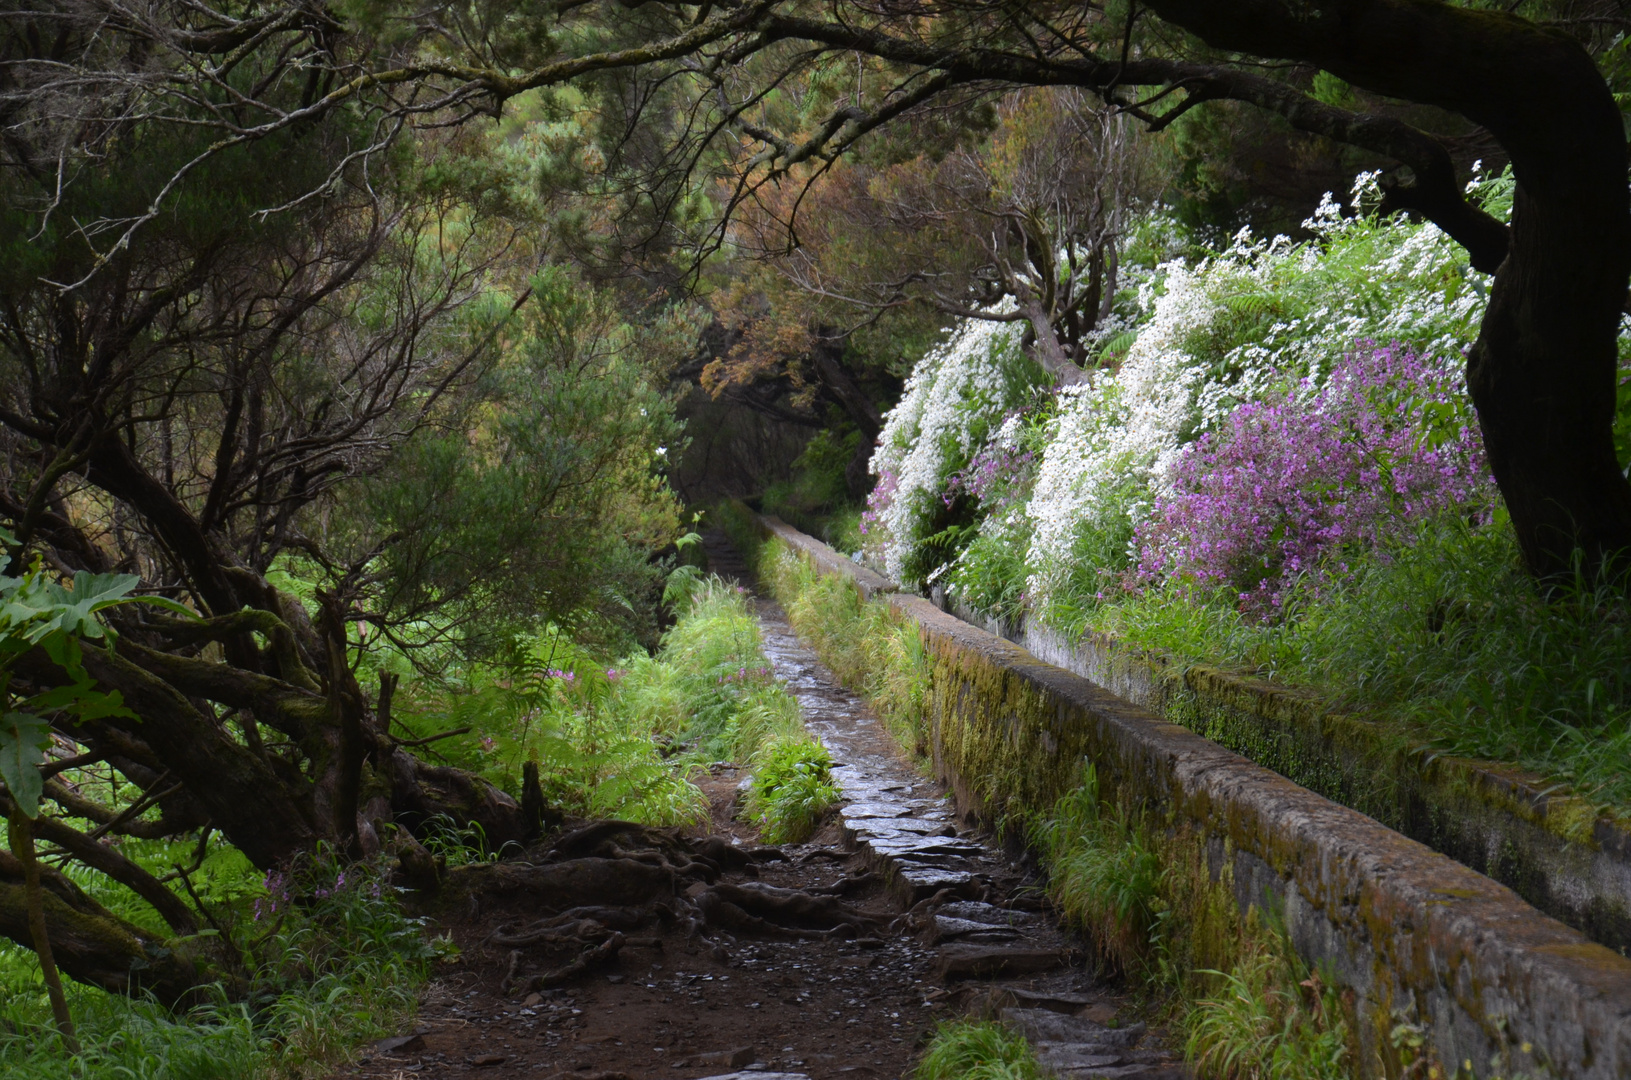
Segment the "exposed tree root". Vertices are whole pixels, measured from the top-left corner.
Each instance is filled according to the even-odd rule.
[[[856,937],[876,929],[876,921],[835,898],[755,883],[742,885],[718,884],[697,894],[696,902],[709,926],[736,932],[807,938],[838,936]]]
[[[613,931],[629,931],[648,925],[659,918],[653,908],[634,909],[630,908],[583,907],[535,923],[517,932],[507,932],[507,928],[501,926],[488,938],[489,943],[505,947],[524,947],[538,944],[555,943],[573,939],[593,943],[601,942]]]
[[[856,875],[845,877],[829,886],[812,887],[804,891],[812,895],[825,896],[843,896],[881,879],[876,872],[868,870]]]
[[[506,992],[511,996],[517,996],[529,992],[561,985],[594,968],[604,965],[615,957],[625,943],[623,935],[614,931],[604,942],[583,951],[572,961],[562,966],[517,982],[512,980]]]

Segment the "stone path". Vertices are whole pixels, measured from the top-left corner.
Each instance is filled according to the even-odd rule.
[[[846,838],[885,879],[906,915],[907,926],[936,948],[940,992],[971,1013],[1000,1017],[1006,1025],[1027,1035],[1042,1062],[1059,1076],[1076,1080],[1129,1077],[1144,1080],[1177,1080],[1191,1076],[1159,1037],[1140,1023],[1118,1023],[1127,1003],[1095,980],[1079,943],[1048,916],[1034,877],[990,839],[963,827],[942,788],[903,760],[895,744],[863,700],[845,689],[798,637],[775,601],[754,597],[766,653],[777,675],[800,702],[806,726],[827,746],[836,764],[832,773],[847,802],[839,811]],[[719,533],[704,538],[712,571],[752,587],[749,569]]]

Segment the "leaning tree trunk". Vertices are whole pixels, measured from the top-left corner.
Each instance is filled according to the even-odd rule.
[[[1506,258],[1473,258],[1476,264],[1498,263],[1491,299],[1468,363],[1469,385],[1493,470],[1530,570],[1551,581],[1569,575],[1578,551],[1588,573],[1606,567],[1624,572],[1631,547],[1631,486],[1619,471],[1612,443],[1618,330],[1631,264],[1631,204],[1628,200],[1626,144],[1621,114],[1592,58],[1569,36],[1505,14],[1465,10],[1429,0],[1245,0],[1227,5],[1208,0],[1150,0],[1163,18],[1193,31],[1214,47],[1312,63],[1368,91],[1451,109],[1490,130],[1511,157],[1517,187]],[[1460,240],[1456,221],[1418,206]]]
[[[209,938],[166,939],[111,914],[59,871],[41,866],[43,908],[47,933],[57,966],[74,980],[121,995],[151,993],[169,1006],[188,1002],[204,988],[218,982],[231,993],[244,989],[243,977],[235,973],[230,959],[212,952]],[[24,885],[25,867],[8,852],[0,852],[0,935],[29,947],[32,940]]]

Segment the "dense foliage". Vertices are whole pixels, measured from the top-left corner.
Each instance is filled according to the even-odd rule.
[[[609,664],[553,626],[527,641],[505,666],[480,665],[464,669],[455,684],[423,678],[401,688],[395,713],[407,730],[421,737],[451,731],[455,736],[437,742],[440,755],[517,794],[524,764],[537,766],[543,794],[556,813],[628,820],[657,825],[707,825],[710,807],[694,780],[695,772],[721,761],[743,763],[757,777],[747,811],[778,842],[803,839],[836,801],[825,750],[805,733],[796,700],[776,678],[763,653],[758,625],[739,588],[712,577],[695,579],[678,605],[678,619],[652,655],[639,649]]]

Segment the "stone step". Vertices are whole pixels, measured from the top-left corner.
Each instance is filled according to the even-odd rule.
[[[907,908],[933,896],[944,889],[949,889],[955,895],[972,898],[982,894],[983,884],[972,871],[940,868],[910,863],[897,859],[875,859],[896,902]]]
[[[937,915],[997,926],[1016,928],[1043,926],[1043,921],[1040,914],[1006,908],[979,901],[953,901],[937,907]]]
[[[935,914],[933,928],[936,939],[943,941],[974,936],[983,941],[1011,940],[1020,936],[1017,930],[981,922]]]
[[[843,826],[849,839],[861,836],[872,836],[887,837],[907,835],[954,837],[958,835],[956,827],[948,822],[909,817],[883,818],[859,817],[843,815]]]
[[[1000,1018],[1005,1025],[1022,1034],[1034,1044],[1057,1043],[1100,1048],[1099,1052],[1114,1048],[1129,1048],[1137,1045],[1147,1031],[1147,1026],[1140,1022],[1112,1028],[1083,1017],[1072,1016],[1046,1009],[1011,1007],[1001,1010]]]

